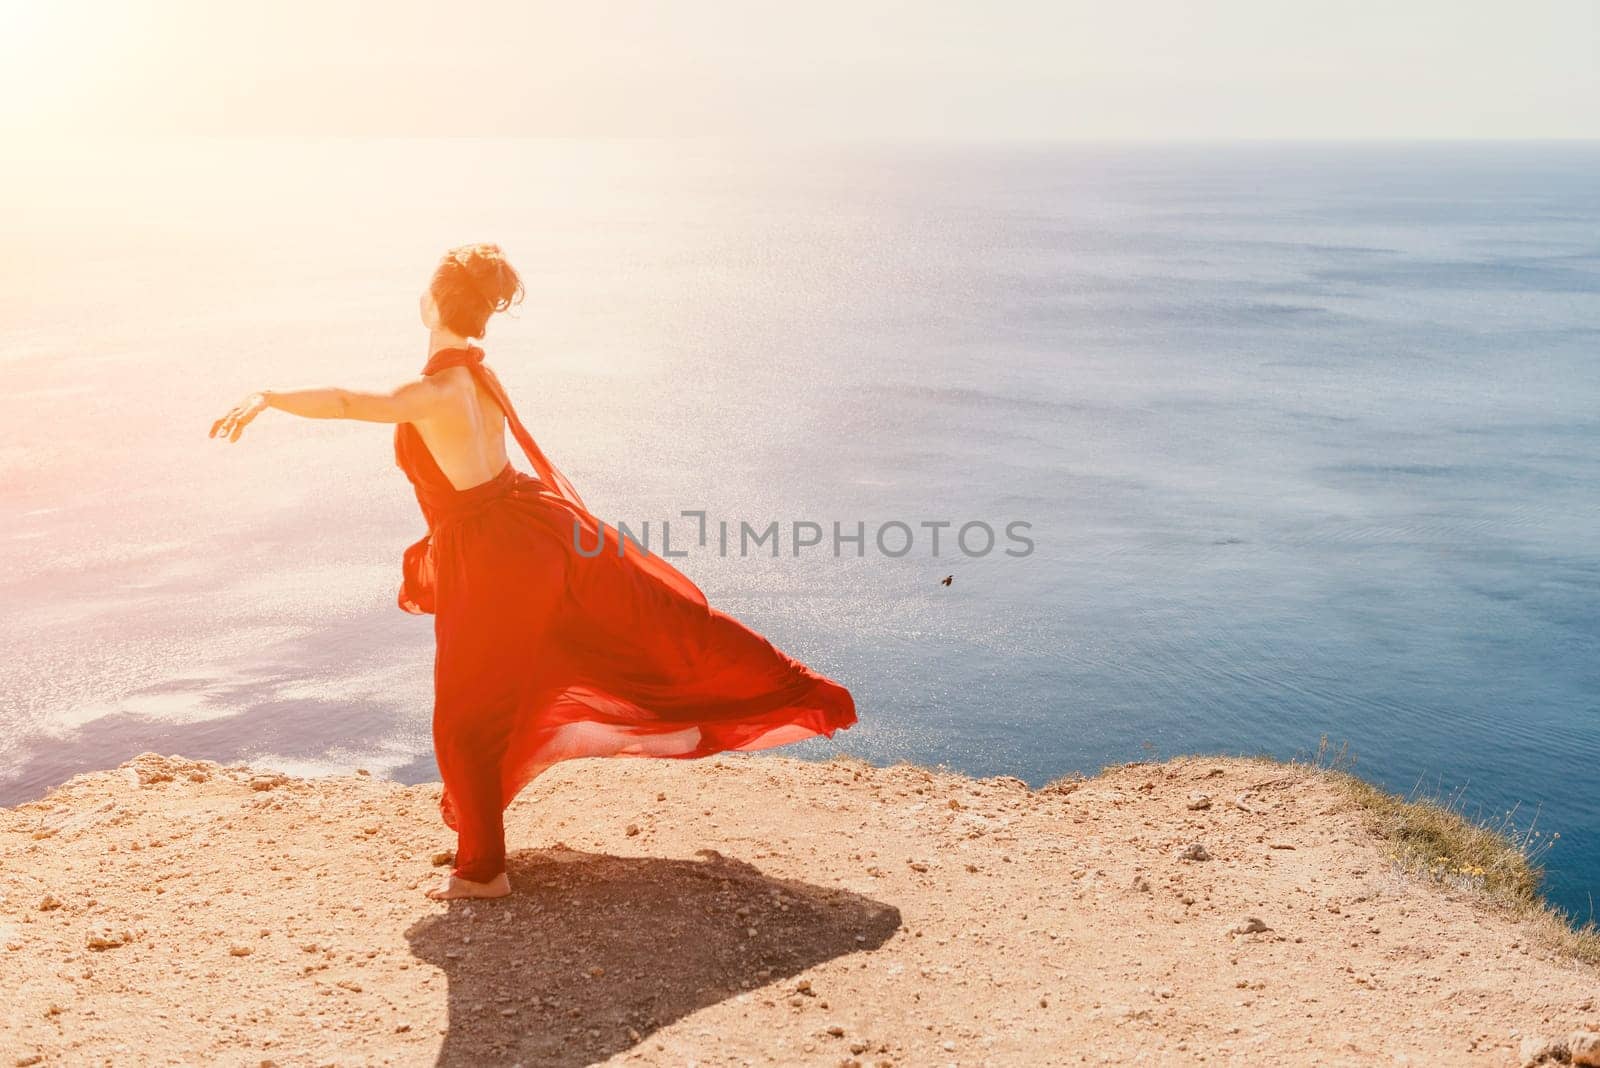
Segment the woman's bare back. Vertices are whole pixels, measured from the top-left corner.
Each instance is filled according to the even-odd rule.
[[[413,422],[439,469],[457,490],[465,490],[493,479],[508,463],[505,445],[505,416],[493,395],[481,386],[467,367],[450,367],[432,376],[442,394],[431,415]]]

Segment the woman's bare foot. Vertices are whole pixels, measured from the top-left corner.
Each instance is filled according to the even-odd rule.
[[[463,879],[453,875],[447,875],[444,881],[437,887],[426,892],[428,898],[441,901],[462,898],[498,898],[510,894],[509,880],[505,873],[501,873],[491,880],[483,883]]]

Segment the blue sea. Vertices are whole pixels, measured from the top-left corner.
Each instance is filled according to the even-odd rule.
[[[670,528],[679,564],[717,604],[856,693],[860,723],[784,752],[923,762],[1043,782],[1115,762],[1196,752],[1306,755],[1325,737],[1383,787],[1453,798],[1468,812],[1558,837],[1545,855],[1552,900],[1586,920],[1600,879],[1600,144],[761,145],[682,141],[327,140],[61,142],[14,153],[0,181],[1,508],[0,804],[33,798],[70,776],[152,750],[322,774],[362,767],[409,783],[437,777],[430,750],[431,623],[395,607],[400,551],[424,529],[382,426],[263,417],[232,447],[206,440],[209,423],[253,387],[393,386],[426,358],[416,296],[445,246],[497,240],[522,271],[531,295],[514,318],[495,320],[484,346],[540,442],[605,519]],[[823,541],[794,554],[794,524],[816,523]],[[741,555],[738,530],[779,533]]]

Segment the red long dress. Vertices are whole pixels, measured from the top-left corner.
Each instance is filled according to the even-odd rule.
[[[559,760],[599,756],[698,758],[729,750],[763,749],[850,727],[857,720],[850,691],[785,655],[762,637],[708,605],[702,591],[661,557],[645,551],[596,519],[527,433],[479,346],[435,352],[422,373],[463,365],[498,403],[538,478],[507,465],[490,481],[458,492],[439,469],[414,425],[396,426],[395,457],[415,489],[429,532],[404,553],[399,603],[407,612],[435,614],[436,653],[433,740],[442,783],[441,816],[459,835],[453,875],[483,883],[505,871],[503,810],[527,783]]]

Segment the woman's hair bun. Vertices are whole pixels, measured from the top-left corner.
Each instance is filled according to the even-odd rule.
[[[497,244],[481,243],[454,247],[445,253],[430,285],[444,325],[465,337],[483,337],[489,315],[507,310],[522,300],[525,295],[523,283]]]

